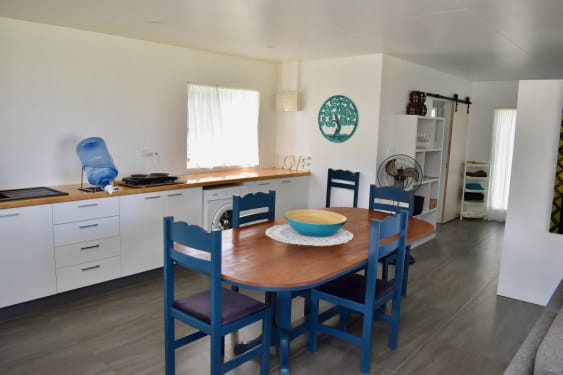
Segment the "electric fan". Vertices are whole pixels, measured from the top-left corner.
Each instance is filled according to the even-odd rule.
[[[404,154],[397,154],[387,157],[379,166],[377,172],[377,182],[380,187],[395,187],[404,190],[412,190],[416,191],[420,186],[422,182],[422,169],[419,163],[413,158]]]

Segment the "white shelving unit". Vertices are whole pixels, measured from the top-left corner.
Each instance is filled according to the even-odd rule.
[[[470,218],[487,219],[487,205],[489,186],[490,166],[488,162],[467,161],[465,164],[463,190],[461,200],[462,210],[461,208],[460,221],[464,218]]]
[[[423,171],[423,180],[421,186],[416,192],[416,196],[424,198],[421,212],[417,217],[436,225],[438,214],[438,208],[441,203],[440,189],[442,157],[444,138],[445,119],[440,117],[434,117],[411,115],[398,115],[396,119],[394,143],[393,152],[399,154],[405,154],[416,159]]]

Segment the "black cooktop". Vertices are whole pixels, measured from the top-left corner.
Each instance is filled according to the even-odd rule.
[[[51,188],[45,187],[35,187],[31,188],[25,188],[8,190],[4,190],[0,191],[0,202],[13,200],[38,198],[64,195],[68,195],[68,193],[56,190]]]
[[[120,184],[127,186],[138,187],[149,186],[162,185],[169,184],[177,182],[178,177],[169,175],[168,173],[152,173],[148,174],[133,174],[129,176],[122,178]]]

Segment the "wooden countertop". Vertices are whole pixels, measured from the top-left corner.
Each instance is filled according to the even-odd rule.
[[[25,199],[0,202],[0,209],[13,208],[71,201],[109,197],[152,192],[172,190],[204,186],[216,186],[258,180],[289,177],[304,176],[310,175],[310,171],[296,171],[273,168],[247,168],[234,170],[182,175],[177,175],[181,183],[166,185],[143,187],[128,187],[115,184],[119,188],[110,195],[106,192],[99,192],[93,193],[83,192],[79,190],[80,184],[60,185],[51,187],[57,190],[69,193],[69,195],[50,197],[29,199]]]

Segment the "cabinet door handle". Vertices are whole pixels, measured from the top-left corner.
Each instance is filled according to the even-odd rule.
[[[91,266],[88,267],[85,267],[81,268],[81,271],[86,271],[95,269],[100,268],[101,268],[101,265],[99,264]]]
[[[95,244],[95,245],[86,246],[82,247],[80,247],[80,250],[87,250],[97,248],[101,247],[100,246],[99,244]]]
[[[14,213],[2,214],[1,213],[0,217],[13,217],[18,216],[21,214],[18,212],[12,212]]]
[[[158,199],[162,197],[160,196],[151,196],[149,197],[145,197],[146,200],[153,199]]]
[[[79,208],[91,207],[96,206],[99,204],[97,203],[91,203],[89,204],[84,204],[76,206]]]
[[[182,196],[184,194],[182,193],[175,193],[171,194],[168,194],[168,197]]]
[[[84,229],[97,227],[100,225],[98,224],[88,224],[90,225],[85,225],[79,226],[79,229]]]

